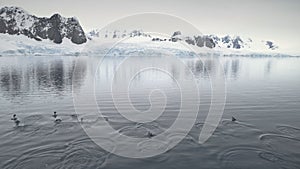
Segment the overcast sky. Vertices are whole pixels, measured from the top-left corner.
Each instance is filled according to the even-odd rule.
[[[267,40],[272,40],[276,42],[283,48],[294,50],[300,50],[300,0],[189,0],[148,0],[146,1],[140,0],[53,0],[0,0],[0,6],[17,6],[21,7],[30,13],[40,16],[50,16],[54,13],[59,13],[65,17],[76,16],[79,20],[85,31],[95,28],[100,28],[115,20],[128,15],[145,12],[160,12],[170,14],[181,17],[196,26],[199,30],[205,34],[213,34],[222,35],[226,34],[237,35],[242,35]]]

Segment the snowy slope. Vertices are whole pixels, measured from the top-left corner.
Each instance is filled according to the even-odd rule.
[[[49,40],[37,41],[33,39],[31,39],[23,35],[16,35],[0,34],[0,55],[78,55],[85,44],[79,45],[73,43],[68,39],[63,39],[63,42],[60,44],[53,43],[53,42]]]
[[[164,50],[168,49],[171,51],[176,51],[177,54],[180,55],[180,53],[189,53],[193,52],[203,54],[212,53],[210,54],[227,55],[268,55],[275,56],[282,55],[280,48],[271,41],[267,41],[259,40],[254,38],[250,38],[238,36],[227,36],[229,35],[219,37],[214,35],[190,36],[185,36],[179,31],[174,32],[171,37],[161,37],[157,35],[150,34],[144,33],[141,31],[133,30],[135,31],[104,31],[92,30],[87,36],[89,40],[88,44],[89,48],[89,52],[94,53],[92,52],[98,53],[106,49],[112,46],[107,44],[117,43],[117,45],[114,49],[114,55],[125,55],[126,51],[128,54],[132,49],[141,52],[144,50],[157,49]],[[199,39],[203,41],[199,43]]]
[[[89,40],[86,43],[79,45],[73,43],[68,39],[65,38],[61,44],[56,44],[49,40],[38,41],[29,38],[23,35],[16,35],[0,34],[0,55],[102,55],[106,54],[116,56],[139,55],[148,54],[159,55],[159,51],[163,53],[168,52],[178,56],[194,56],[195,53],[202,54],[233,55],[249,55],[253,54],[260,55],[278,55],[278,50],[271,50],[266,47],[262,41],[256,41],[252,40],[251,43],[245,43],[242,49],[228,48],[222,44],[218,44],[213,48],[205,47],[200,47],[196,45],[189,44],[184,41],[155,41],[151,35],[136,36],[120,38],[101,38],[97,37],[92,39],[89,36]],[[155,38],[164,39],[167,37],[156,37]]]
[[[54,14],[50,18],[42,17],[38,17],[30,14],[21,8],[17,7],[4,7],[0,9],[0,55],[94,55],[105,54],[123,56],[135,54],[136,55],[148,54],[158,55],[159,51],[164,52],[170,52],[177,55],[193,56],[193,53],[202,54],[233,55],[273,55],[289,54],[287,51],[283,52],[281,48],[271,41],[239,36],[231,36],[227,35],[223,36],[211,35],[187,35],[180,31],[170,32],[170,36],[163,37],[160,35],[147,33],[140,30],[93,30],[87,33],[83,31],[76,17],[66,18],[58,14]]]
[[[152,41],[150,37],[139,36],[135,36],[120,40],[114,39],[96,39],[90,40],[82,50],[82,54],[87,55],[97,55],[97,54],[113,56],[139,56],[150,55],[157,56],[168,53],[173,55],[182,56],[193,56],[194,54],[193,50],[185,43],[175,43],[167,41],[161,42]]]

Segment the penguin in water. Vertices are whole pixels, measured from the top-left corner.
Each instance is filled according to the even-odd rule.
[[[232,116],[232,117],[231,121],[234,122],[238,120],[236,118]]]
[[[104,120],[107,121],[109,120],[108,117],[104,117]]]
[[[55,121],[57,123],[59,123],[63,121],[59,118],[56,118]]]
[[[17,118],[14,122],[15,122],[16,126],[19,126],[20,122]]]
[[[15,122],[16,126],[19,126],[20,122],[17,118],[16,115],[15,113],[11,119],[12,120]]]
[[[17,120],[16,114],[15,113],[11,119],[12,120],[14,121]]]
[[[56,110],[53,115],[53,116],[55,119],[55,123],[60,123],[62,120],[59,118],[58,117],[57,112],[56,114]]]
[[[149,138],[151,138],[155,136],[155,134],[151,133],[153,132],[148,131],[147,136]]]
[[[78,117],[77,114],[73,114],[70,116],[74,119],[76,119]]]
[[[57,114],[55,110],[52,116],[55,118],[57,117]]]

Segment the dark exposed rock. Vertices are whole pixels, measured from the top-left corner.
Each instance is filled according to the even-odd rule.
[[[186,43],[193,45],[195,45],[195,40],[191,39],[192,38],[188,38],[184,41],[186,41]]]
[[[0,20],[0,33],[6,33],[7,29],[6,24],[3,20]]]
[[[177,31],[173,33],[172,37],[174,37],[178,35],[181,35],[181,32],[179,31]]]
[[[278,48],[278,46],[275,46],[273,42],[269,41],[266,41],[266,45],[267,45],[269,49],[274,50]]]
[[[202,36],[197,36],[196,38],[195,36],[196,45],[199,47],[203,47],[204,45],[204,40]]]
[[[173,42],[176,42],[182,40],[180,36],[182,35],[180,31],[175,31],[177,32],[174,32],[171,38],[172,43]]]
[[[207,36],[205,38],[205,46],[209,48],[214,48],[216,46],[215,43],[212,38],[211,38]]]
[[[171,40],[172,42],[176,42],[182,40],[179,38],[172,37]]]
[[[243,42],[239,36],[238,36],[234,39],[233,40],[233,48],[238,49],[239,49],[243,46],[241,45]]]
[[[240,49],[244,47],[244,41],[239,37],[241,36],[231,37],[227,35],[228,36],[226,36],[222,38],[221,37],[222,43],[226,44],[227,48]],[[249,39],[250,41],[252,40],[250,39]]]
[[[196,45],[199,47],[203,47],[205,46],[209,48],[214,48],[216,46],[214,41],[211,37],[205,36],[197,36],[196,38],[195,36]]]
[[[226,35],[228,36],[223,37],[222,40],[223,43],[229,43],[231,40],[230,36]]]
[[[22,34],[30,38],[40,41],[43,39],[49,39],[56,43],[62,43],[63,38],[67,38],[71,40],[74,44],[81,44],[87,41],[85,34],[77,19],[73,18],[65,18],[58,14],[54,14],[49,18],[42,17],[42,18],[31,15],[22,9],[17,7],[4,7],[0,9],[0,33],[7,33],[13,35],[17,35]]]

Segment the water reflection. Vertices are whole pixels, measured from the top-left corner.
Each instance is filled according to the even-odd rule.
[[[265,66],[265,74],[270,74],[271,69],[272,65],[272,61],[270,60],[268,60]]]
[[[59,60],[56,60],[50,63],[50,78],[49,82],[51,82],[54,87],[58,90],[63,90],[64,86],[65,87],[67,86],[65,85],[68,78],[71,79],[71,75],[70,77],[66,77],[66,81],[65,82],[64,71],[63,62],[60,58]]]
[[[231,66],[231,75],[235,80],[238,76],[239,70],[239,66],[240,64],[238,59],[234,59],[233,61],[232,59]]]
[[[240,65],[241,67],[240,63],[240,59],[226,59],[226,60],[223,65],[224,67],[224,72],[226,77],[230,79],[235,80],[239,78],[240,72],[241,70]]]
[[[101,57],[74,57],[70,56],[56,57],[44,57],[43,56],[26,58],[22,57],[2,57],[0,65],[0,84],[1,94],[6,98],[14,98],[14,97],[38,94],[51,93],[61,95],[65,93],[70,93],[73,84],[74,89],[80,89],[84,83],[90,83],[91,79],[94,75]],[[164,65],[174,78],[183,78],[191,71],[198,80],[203,79],[209,79],[209,76],[216,76],[223,71],[217,69],[216,65],[220,60],[214,57],[190,58],[181,58],[188,68],[185,70],[178,70],[178,67],[172,63],[168,62],[165,57],[137,57],[134,62],[124,70],[123,69],[121,79],[116,79],[122,81],[122,78],[130,78],[126,76],[129,72],[142,67],[143,63],[148,62],[152,63],[153,65],[160,64]],[[225,74],[228,80],[238,80],[243,69],[241,62],[245,62],[240,58],[233,58],[221,58]],[[107,58],[101,65],[101,70],[97,76],[101,80],[106,81],[110,80],[118,66],[124,58],[119,57]],[[265,75],[270,73],[272,68],[272,59],[258,59],[260,64],[256,67],[262,67]],[[136,80],[142,80],[141,75],[137,75]],[[245,69],[250,65],[244,64]],[[87,78],[87,72],[89,73]]]
[[[0,80],[1,94],[6,98],[11,99],[22,96],[23,97],[34,95],[39,95],[49,93],[55,94],[62,95],[67,92],[71,92],[72,81],[72,77],[76,85],[74,86],[80,86],[85,75],[87,66],[85,62],[78,64],[80,69],[73,78],[73,73],[75,66],[76,61],[79,58],[73,57],[40,57],[42,56],[34,58],[21,58],[9,57],[1,58],[0,71]]]

